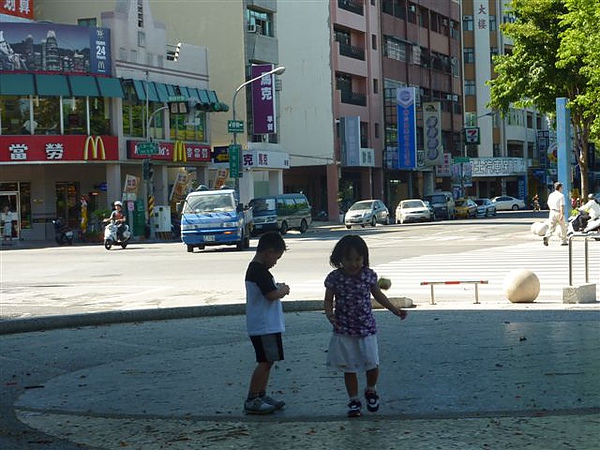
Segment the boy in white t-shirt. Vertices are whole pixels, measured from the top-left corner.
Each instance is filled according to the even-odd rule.
[[[268,396],[266,391],[271,369],[275,361],[284,360],[282,340],[282,334],[285,330],[283,312],[280,299],[289,294],[290,290],[289,286],[284,283],[276,283],[270,271],[281,257],[286,249],[286,244],[279,232],[271,232],[265,234],[260,238],[255,256],[249,264],[245,277],[246,297],[246,318],[247,330],[255,350],[257,365],[251,377],[248,395],[244,403],[244,411],[249,414],[269,414],[283,407],[285,403]]]

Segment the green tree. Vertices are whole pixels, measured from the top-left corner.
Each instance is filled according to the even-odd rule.
[[[588,97],[592,84],[583,55],[569,50],[569,34],[572,30],[572,23],[568,19],[570,14],[577,14],[580,1],[574,0],[511,0],[509,7],[516,21],[501,25],[501,31],[513,41],[512,51],[504,55],[497,56],[494,60],[497,77],[489,82],[491,90],[490,106],[505,114],[512,105],[519,107],[533,107],[551,117],[555,115],[557,97],[564,97],[568,99],[572,126],[576,137],[574,150],[581,175],[581,194],[588,194],[588,147],[591,129],[596,117],[594,110],[589,108]],[[599,3],[594,0],[589,0],[590,3]]]

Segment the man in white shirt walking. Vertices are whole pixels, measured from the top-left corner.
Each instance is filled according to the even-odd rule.
[[[565,197],[562,192],[563,184],[559,182],[554,182],[554,188],[555,190],[550,194],[547,200],[547,205],[550,210],[549,215],[549,223],[550,225],[543,239],[543,243],[546,247],[550,238],[553,235],[557,225],[560,226],[562,245],[568,245],[567,238],[567,229],[565,221]]]

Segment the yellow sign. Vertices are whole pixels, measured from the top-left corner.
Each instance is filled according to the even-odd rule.
[[[174,143],[173,150],[173,161],[175,162],[179,161],[186,162],[187,158],[185,146],[184,142],[179,140]]]
[[[101,136],[96,136],[88,135],[84,144],[83,157],[84,160],[88,160],[89,152],[91,145],[91,159],[97,159],[106,160],[106,154],[104,144]],[[97,153],[100,152],[100,154]]]

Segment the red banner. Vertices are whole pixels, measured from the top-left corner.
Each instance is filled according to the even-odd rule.
[[[0,3],[0,14],[5,14],[13,16],[16,16],[33,20],[34,17],[33,12],[34,4],[33,6],[34,0],[10,0],[6,1],[2,0]]]
[[[33,136],[21,135],[12,135],[10,136],[0,136],[0,162],[14,162],[18,163],[31,162],[86,161],[118,161],[118,138],[114,136],[103,135],[99,136],[75,135],[37,135]]]
[[[127,141],[128,159],[144,159],[149,157],[154,160],[165,160],[175,162],[211,162],[211,148],[207,145],[191,143],[181,141],[169,142],[155,141],[158,145],[158,154],[149,156],[145,154],[138,154],[137,143],[144,143],[147,141]]]

